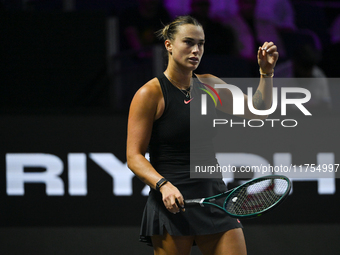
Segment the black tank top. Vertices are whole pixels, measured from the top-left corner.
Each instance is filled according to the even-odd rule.
[[[193,159],[210,164],[216,164],[215,152],[213,146],[213,138],[216,134],[213,124],[213,119],[217,117],[214,103],[208,94],[207,97],[207,115],[201,115],[201,94],[206,94],[201,88],[207,89],[195,76],[191,95],[191,101],[187,103],[189,99],[176,87],[170,82],[164,74],[158,77],[165,102],[165,107],[162,116],[154,122],[152,133],[149,145],[150,162],[157,171],[162,174],[177,174],[182,173],[190,174],[189,166]]]

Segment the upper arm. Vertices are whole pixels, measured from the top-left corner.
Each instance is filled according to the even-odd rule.
[[[216,108],[221,111],[228,114],[233,115],[233,95],[231,91],[227,88],[216,88],[215,84],[227,84],[226,82],[219,78],[210,74],[206,74],[202,75],[197,75],[200,80],[200,81],[213,87],[216,91],[221,100],[222,104],[219,101],[216,94],[212,93],[212,94],[215,98],[217,104]],[[249,108],[248,107],[248,96],[242,92],[243,98],[244,110],[244,114],[242,115],[238,115],[236,116],[249,119],[253,118],[256,118],[257,116],[250,112]]]
[[[232,114],[233,110],[233,99],[232,94],[230,90],[226,88],[216,88],[215,85],[218,84],[227,84],[223,80],[217,77],[210,74],[206,74],[202,75],[196,75],[203,84],[207,84],[212,87],[214,88],[221,100],[222,104],[221,105],[220,101],[215,93],[211,93],[214,97],[217,103],[217,104],[216,108],[221,111],[230,114]]]
[[[158,80],[153,79],[138,90],[135,95],[131,103],[130,108],[128,122],[127,149],[127,158],[134,155],[139,154],[144,155],[147,149],[150,140],[152,129],[153,123],[156,117],[159,113],[159,107],[162,96]]]

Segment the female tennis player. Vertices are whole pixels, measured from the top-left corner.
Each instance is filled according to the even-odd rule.
[[[212,138],[216,135],[213,126],[198,123],[202,131],[197,142],[191,143],[190,138],[190,122],[192,118],[190,108],[200,107],[200,94],[205,93],[201,88],[207,88],[205,84],[214,87],[215,83],[225,83],[211,74],[200,75],[192,73],[198,66],[203,55],[205,38],[202,26],[193,18],[189,16],[180,16],[166,26],[159,33],[164,40],[164,44],[168,54],[168,64],[164,73],[148,82],[137,91],[131,103],[128,122],[127,153],[128,167],[145,183],[151,188],[143,216],[140,236],[141,240],[153,246],[154,254],[183,255],[190,254],[192,245],[196,244],[204,255],[213,254],[246,254],[246,247],[241,224],[238,219],[229,217],[220,209],[212,207],[184,208],[184,199],[212,196],[224,192],[227,188],[221,177],[215,178],[190,178],[190,156],[194,151],[199,157],[200,161],[210,165],[217,163],[214,153],[207,153],[213,150]],[[253,106],[258,109],[269,109],[272,102],[272,79],[278,56],[277,47],[271,42],[265,42],[258,50],[257,55],[261,78],[258,88],[253,97]],[[207,118],[211,120],[216,114],[216,108],[227,113],[232,113],[232,93],[227,89],[216,89],[222,103],[215,104],[211,98],[207,101]],[[245,110],[243,118],[265,118],[251,113],[247,106],[247,96],[244,94]],[[149,147],[150,161],[145,158],[145,153]]]

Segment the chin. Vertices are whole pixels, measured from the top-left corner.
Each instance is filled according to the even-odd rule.
[[[198,64],[197,66],[193,66],[187,67],[188,70],[193,71],[197,69],[198,68]]]
[[[189,64],[188,67],[189,68],[192,70],[196,70],[198,68],[199,64],[198,62],[197,64],[193,65],[194,64]]]

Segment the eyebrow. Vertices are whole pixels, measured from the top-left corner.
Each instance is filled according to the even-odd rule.
[[[187,40],[196,41],[196,40],[190,37],[184,37],[183,40]],[[201,42],[205,42],[205,40],[203,39],[201,39],[197,41]]]

